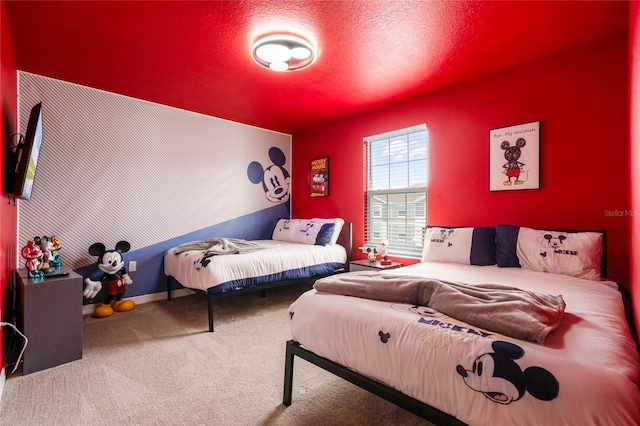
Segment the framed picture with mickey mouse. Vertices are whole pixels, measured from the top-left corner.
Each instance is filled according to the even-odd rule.
[[[329,195],[329,157],[323,157],[311,160],[310,175],[310,197],[324,197]]]
[[[540,120],[496,129],[489,130],[489,191],[506,191],[532,189],[540,189]]]

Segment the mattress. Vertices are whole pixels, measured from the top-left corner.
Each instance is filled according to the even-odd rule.
[[[164,258],[164,273],[172,277],[185,287],[212,292],[224,292],[244,287],[282,280],[304,278],[330,273],[344,266],[347,260],[347,254],[345,248],[339,244],[323,246],[270,240],[255,240],[263,249],[241,254],[228,254],[209,257],[203,262],[203,250],[191,250],[175,255],[175,247],[166,252]]]
[[[488,283],[510,285],[537,292],[561,295],[566,303],[565,314],[559,327],[549,335],[543,344],[516,339],[468,324],[426,307],[386,302],[308,291],[290,306],[291,337],[310,351],[396,389],[447,413],[470,425],[635,425],[640,424],[640,360],[626,320],[621,295],[615,283],[592,281],[561,275],[521,269],[439,263],[422,263],[381,273],[414,275],[473,284]]]

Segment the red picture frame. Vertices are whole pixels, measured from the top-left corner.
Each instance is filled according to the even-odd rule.
[[[329,156],[311,160],[310,167],[310,197],[324,197],[329,195]]]

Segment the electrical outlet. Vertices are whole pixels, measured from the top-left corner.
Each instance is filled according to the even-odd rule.
[[[137,262],[135,261],[129,261],[129,272],[135,272],[137,268]]]

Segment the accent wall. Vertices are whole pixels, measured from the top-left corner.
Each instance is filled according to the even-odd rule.
[[[172,246],[206,237],[269,238],[278,218],[289,216],[291,136],[24,72],[19,72],[20,128],[26,128],[30,108],[39,102],[43,103],[43,138],[31,200],[19,200],[19,219],[18,240],[20,247],[35,237],[56,235],[62,243],[60,261],[86,277],[95,273],[97,259],[87,252],[93,242],[100,242],[112,250],[118,241],[125,240],[131,244],[131,251],[123,255],[127,269],[130,261],[136,261],[136,271],[128,271],[134,283],[126,289],[126,297],[156,293],[167,289],[162,267],[163,253]],[[91,302],[100,302],[104,297],[100,294]],[[280,173],[279,179],[269,179],[273,173]],[[24,264],[24,259],[18,259],[19,267]]]
[[[532,227],[550,228],[607,230],[608,265],[609,277],[629,287],[630,253],[630,221],[625,212],[630,209],[629,185],[628,46],[627,36],[619,36],[532,62],[364,114],[293,134],[294,176],[307,176],[310,159],[329,155],[331,164],[331,193],[329,197],[311,198],[308,194],[309,183],[301,179],[293,182],[292,217],[339,216],[353,223],[354,248],[364,244],[364,193],[366,182],[363,137],[423,123],[427,125],[429,137],[429,170],[427,211],[428,223],[433,225],[490,226],[502,223]],[[537,120],[541,121],[540,190],[490,192],[488,179],[489,149],[489,130]],[[356,251],[353,256],[365,257]]]

